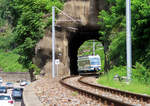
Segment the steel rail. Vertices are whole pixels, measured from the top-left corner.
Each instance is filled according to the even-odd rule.
[[[141,101],[146,101],[144,102],[150,103],[150,96],[140,94],[129,92],[116,89],[108,87],[103,86],[90,83],[83,81],[84,80],[82,79],[86,77],[80,77],[78,80],[80,83],[85,84],[89,86],[93,87],[97,89],[103,89],[101,90],[112,92],[118,94],[125,95],[126,97],[130,97],[135,98]]]
[[[65,80],[73,77],[77,77],[75,76],[67,76],[69,77],[62,78],[60,81],[61,84],[68,88],[74,90],[79,92],[77,93],[79,93],[86,96],[99,101],[107,105],[112,106],[133,106],[133,105],[126,103],[122,103],[124,102],[120,101],[110,98],[96,94],[82,89],[76,87],[68,84],[64,82],[66,81]]]

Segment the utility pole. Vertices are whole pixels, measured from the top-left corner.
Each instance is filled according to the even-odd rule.
[[[55,8],[53,5],[52,10],[52,78],[55,78]]]
[[[59,11],[65,16],[71,20],[59,20],[57,21],[68,22],[72,22],[70,21],[74,22],[78,22],[81,20],[76,20],[74,19],[70,16],[65,13],[61,10],[55,6],[52,6],[52,78],[55,78],[55,9],[57,9]],[[71,29],[77,30],[77,28],[67,27]]]
[[[132,56],[131,53],[132,55],[131,44],[132,46],[131,41],[131,1],[130,0],[126,0],[126,43],[127,57],[127,80],[130,81],[131,80],[131,76],[132,62]]]
[[[95,40],[93,40],[93,55],[95,55]]]

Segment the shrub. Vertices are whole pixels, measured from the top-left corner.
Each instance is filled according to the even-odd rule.
[[[33,74],[35,75],[39,75],[40,73],[40,68],[39,68],[34,64],[33,63],[30,67],[30,70],[33,70]]]
[[[150,76],[150,70],[146,69],[143,65],[137,62],[136,61],[136,65],[135,65],[133,70],[132,68],[132,78],[135,79],[136,79],[141,82],[146,83],[150,83],[150,78],[149,80]]]

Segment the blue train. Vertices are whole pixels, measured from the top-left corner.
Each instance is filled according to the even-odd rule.
[[[99,55],[89,55],[87,56],[79,56],[78,59],[78,71],[81,72],[95,72],[101,70],[101,60]]]

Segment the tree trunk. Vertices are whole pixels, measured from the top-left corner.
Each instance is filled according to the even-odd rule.
[[[31,81],[35,81],[35,75],[33,74],[34,70],[32,69],[30,69],[29,72],[30,73]]]
[[[104,49],[105,60],[104,67],[104,71],[107,73],[110,68],[109,60],[108,53],[109,47],[109,43],[107,42],[105,42],[103,43]]]

